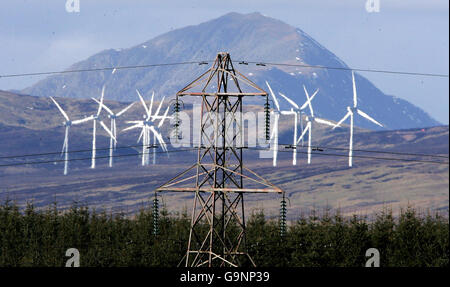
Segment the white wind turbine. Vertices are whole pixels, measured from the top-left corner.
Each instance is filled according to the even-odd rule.
[[[306,116],[306,123],[307,121],[306,127],[299,138],[296,143],[296,147],[306,134],[308,131],[308,148],[307,152],[308,164],[312,163],[311,162],[311,153],[312,145],[311,147],[312,135],[312,126],[313,122],[315,122],[331,126],[335,126],[333,125],[335,124],[327,120],[319,118],[314,116],[314,111],[312,107],[311,101],[317,94],[319,90],[318,88],[310,98],[309,94],[305,86],[303,84],[303,86],[307,100],[302,106],[300,109],[304,109],[307,105],[308,106],[311,114]]]
[[[111,135],[110,136],[109,160],[109,167],[112,167],[113,163],[113,150],[116,150],[117,138],[116,119],[118,118],[134,105],[134,103],[132,103],[117,113],[115,113],[110,109],[103,103],[94,98],[91,98],[100,105],[109,113],[108,117],[109,117],[111,121],[110,126]]]
[[[69,130],[72,125],[75,125],[80,124],[87,121],[87,119],[84,119],[72,121],[69,118],[67,114],[62,108],[56,101],[53,97],[50,97],[51,99],[57,107],[65,119],[66,120],[62,123],[65,127],[65,136],[63,145],[62,150],[62,154],[64,153],[65,158],[64,163],[64,175],[67,175],[68,171],[69,151],[68,153],[69,139]]]
[[[93,134],[92,149],[92,153],[91,168],[93,169],[95,168],[96,160],[96,127],[99,116],[103,106],[103,101],[105,90],[105,86],[102,87],[101,97],[98,105],[99,105],[98,109],[96,114],[89,116],[82,120],[83,122],[86,121],[92,120],[93,122]],[[103,127],[110,137],[112,137],[116,143],[116,139],[115,137],[112,133],[102,121],[100,121],[101,126]]]
[[[271,135],[270,134],[270,138],[271,142],[273,139],[273,147],[271,147],[273,150],[273,166],[276,167],[277,163],[278,143],[278,128],[280,113],[280,107],[278,102],[268,82],[266,80],[266,85],[268,86],[269,90],[274,102],[276,109],[271,111],[271,114],[274,114],[274,123]]]
[[[354,73],[352,70],[353,95],[353,107],[348,106],[346,115],[336,124],[334,125],[333,130],[337,127],[349,117],[350,117],[350,131],[349,152],[349,167],[352,167],[353,142],[353,138],[354,118],[354,114],[355,112],[359,114],[359,115],[376,124],[380,126],[380,127],[384,127],[381,124],[364,112],[357,108],[357,94]]]
[[[293,115],[294,117],[294,129],[293,146],[292,144],[293,152],[293,165],[296,165],[297,161],[297,141],[298,121],[298,117],[301,117],[300,118],[301,131],[303,135],[304,128],[303,130],[302,115],[302,110],[304,110],[308,104],[309,101],[305,102],[302,107],[299,107],[293,100],[289,98],[285,95],[280,92],[279,91],[279,95],[285,99],[292,107],[289,111],[281,111],[281,114],[286,115]],[[316,91],[311,98],[311,100],[314,98],[317,93]],[[303,142],[303,138],[301,138],[302,143]]]
[[[154,122],[157,118],[161,120],[157,126],[158,130],[163,124],[166,118],[171,118],[167,116],[170,106],[168,106],[163,116],[159,116],[159,112],[161,109],[164,100],[164,96],[154,114],[152,114],[152,110],[154,98],[154,93],[152,93],[151,102],[148,108],[142,96],[138,90],[136,90],[141,102],[144,107],[146,114],[144,116],[144,120],[134,121],[127,121],[127,123],[135,124],[123,130],[125,131],[137,128],[141,128],[141,132],[139,137],[138,142],[142,139],[142,166],[149,165],[149,153],[148,149],[151,143],[151,139],[150,135],[153,134],[154,145],[158,141],[164,151],[168,151],[166,145],[160,132],[155,129]],[[156,150],[154,147],[153,152],[153,163],[155,163],[156,157]]]

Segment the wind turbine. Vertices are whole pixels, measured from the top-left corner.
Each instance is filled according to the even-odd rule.
[[[309,94],[305,86],[303,84],[303,86],[307,100],[302,106],[299,110],[305,109],[307,105],[308,106],[311,114],[306,116],[306,123],[307,121],[306,127],[299,138],[296,143],[296,147],[306,134],[308,131],[308,148],[307,152],[308,164],[312,163],[311,162],[311,153],[312,145],[311,147],[312,133],[312,126],[313,122],[316,122],[322,124],[328,125],[334,127],[334,123],[331,122],[327,120],[319,118],[314,116],[314,111],[312,107],[311,101],[317,94],[319,90],[318,88],[310,98]]]
[[[152,93],[151,102],[148,108],[144,99],[138,90],[136,90],[137,93],[141,102],[144,107],[146,113],[144,116],[144,120],[134,121],[127,121],[127,123],[135,124],[123,130],[125,131],[137,128],[141,128],[141,132],[139,137],[138,142],[142,139],[142,166],[148,165],[149,155],[148,149],[150,146],[151,140],[150,136],[153,132],[153,139],[155,144],[158,141],[164,151],[168,151],[166,145],[160,132],[158,132],[155,128],[154,122],[157,118],[161,120],[157,126],[158,130],[162,125],[166,118],[171,118],[167,116],[170,106],[168,106],[163,116],[159,116],[159,112],[161,109],[164,100],[164,96],[161,101],[155,113],[156,114],[152,114],[152,110],[154,98],[154,93]],[[154,148],[153,153],[153,163],[155,163],[156,157],[156,151]]]
[[[297,153],[296,144],[297,146],[297,141],[298,121],[298,117],[299,115],[301,120],[302,109],[306,108],[306,103],[300,108],[295,102],[283,94],[279,92],[279,95],[285,99],[292,107],[289,111],[281,111],[281,114],[286,115],[293,115],[294,117],[294,129],[293,146],[292,144],[293,152],[293,165],[296,165]],[[303,134],[303,125],[301,121],[301,128]]]
[[[69,130],[72,125],[75,125],[80,124],[87,121],[86,119],[77,120],[73,121],[70,120],[67,114],[52,96],[50,98],[54,103],[57,107],[65,119],[66,120],[62,123],[65,127],[65,136],[63,145],[62,150],[62,154],[64,153],[65,158],[64,163],[64,175],[67,175],[68,172],[69,156],[68,148],[69,144]]]
[[[280,114],[280,107],[278,102],[268,82],[266,80],[266,85],[268,86],[269,90],[274,102],[276,108],[275,112],[273,109],[270,114],[274,114],[274,123],[272,132],[270,136],[270,140],[274,139],[273,140],[274,145],[273,148],[273,166],[276,167],[277,163],[278,143],[278,126]]]
[[[88,117],[87,117],[82,121],[87,121],[92,120],[93,122],[93,134],[92,149],[92,153],[91,168],[93,169],[95,168],[96,160],[96,127],[99,116],[103,106],[103,101],[105,90],[105,86],[103,86],[102,89],[100,101],[99,101],[97,113]],[[112,133],[102,121],[100,121],[101,126],[102,126],[109,135],[111,137],[116,141],[115,137]]]
[[[359,114],[359,115],[376,124],[380,126],[380,128],[384,126],[378,122],[367,114],[361,110],[357,108],[357,94],[354,73],[352,70],[353,95],[353,107],[348,106],[346,115],[336,124],[334,125],[333,129],[337,128],[342,123],[349,117],[350,117],[350,130],[349,153],[349,167],[352,167],[353,142],[353,138],[354,118],[354,114],[355,112]]]
[[[94,98],[91,98],[100,105],[109,113],[108,117],[109,117],[111,122],[110,125],[110,129],[111,133],[110,138],[109,161],[109,167],[112,167],[113,163],[113,150],[116,150],[117,138],[116,119],[118,118],[134,105],[134,103],[132,103],[117,113],[115,113],[110,109],[103,103]]]

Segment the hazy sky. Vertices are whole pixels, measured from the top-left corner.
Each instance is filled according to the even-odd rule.
[[[65,69],[70,65],[104,49],[113,48],[124,48],[136,45],[162,33],[188,25],[194,25],[220,16],[231,11],[244,13],[257,12],[276,18],[303,30],[338,56],[351,67],[445,74],[449,74],[449,0],[380,0],[380,12],[367,13],[365,6],[367,0],[230,0],[226,1],[202,0],[80,0],[80,13],[67,13],[65,0],[16,0],[0,2],[0,75]],[[385,93],[395,95],[416,104],[442,123],[448,124],[449,112],[449,78],[362,73]],[[22,89],[42,78],[36,77],[0,78],[0,89]]]

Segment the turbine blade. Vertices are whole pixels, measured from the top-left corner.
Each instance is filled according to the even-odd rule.
[[[97,103],[103,107],[101,108],[104,108],[110,115],[114,115],[114,113],[103,103],[94,98],[90,98],[93,100]]]
[[[351,114],[350,110],[338,123],[333,126],[333,130],[334,129],[342,124],[342,122],[344,122]]]
[[[310,115],[313,116],[314,116],[312,107],[311,102],[311,98],[310,98],[305,86],[303,84],[303,86],[307,100],[305,104],[307,104],[309,107],[310,111]],[[317,91],[316,92],[317,94]]]
[[[319,89],[317,89],[311,97],[309,97],[309,93],[307,91],[305,86],[303,85],[304,90],[308,100],[300,107],[300,110],[302,110],[306,108],[317,94],[319,91]]]
[[[69,126],[66,126],[65,131],[65,136],[63,145],[61,153],[61,157],[63,155],[68,141],[68,130]]]
[[[293,106],[294,108],[299,109],[299,106],[292,100],[280,92],[279,93],[280,97],[281,96]]]
[[[102,109],[103,104],[103,100],[105,91],[105,85],[103,85],[101,95],[100,102],[97,112],[97,114],[95,115],[99,116]]]
[[[357,108],[357,95],[356,86],[355,82],[354,71],[352,71],[352,76],[353,92],[353,107]]]
[[[75,125],[83,123],[94,119],[94,118],[91,114],[91,116],[83,118],[83,119],[76,120],[71,123],[74,125]]]
[[[143,127],[137,141],[137,143],[139,143],[144,133],[145,129],[145,127]]]
[[[53,97],[50,97],[50,98],[54,103],[57,107],[61,113],[67,121],[71,121],[70,120],[68,116],[64,110],[62,108],[56,101]]]
[[[296,112],[294,111],[281,111],[280,113],[283,115],[296,115]]]
[[[117,118],[118,117],[120,116],[133,106],[135,104],[134,102],[132,103],[128,106],[116,114]]]
[[[151,130],[158,140],[158,141],[165,152],[167,150],[166,147],[166,145],[160,133],[158,131],[157,132],[153,126],[150,126],[149,129]]]
[[[367,114],[362,111],[358,109],[357,108],[357,113],[363,117],[376,124],[380,126],[381,127],[383,127],[383,125],[378,122]]]
[[[318,118],[314,118],[316,122],[334,127],[335,125],[335,124],[329,121],[322,119]]]
[[[305,129],[303,131],[301,135],[297,141],[296,145],[297,143],[297,146],[302,139],[303,139],[307,132],[310,128],[310,122],[307,123],[309,124],[307,124]]]
[[[113,125],[112,127],[114,131],[113,132],[115,138],[117,139],[117,132],[116,121],[117,120],[113,119]],[[116,140],[114,147],[115,150],[116,148],[116,146],[117,142]]]
[[[150,117],[152,113],[152,111],[154,100],[154,95],[155,95],[154,91],[152,91],[152,95],[151,100],[148,111],[150,112],[147,114],[147,117]]]
[[[147,115],[148,117],[149,112],[148,107],[147,107],[145,102],[142,96],[138,90],[136,88],[136,91],[142,104],[143,105]]]
[[[113,134],[104,123],[103,121],[100,121],[101,126],[102,126],[107,133],[108,133],[111,138],[113,138],[114,141],[116,141],[116,139],[114,135]]]
[[[158,116],[164,100],[165,99],[165,95],[160,102],[160,103],[154,115],[155,117]]]
[[[170,108],[170,106],[168,106],[164,114],[162,119],[161,120],[158,125],[158,128],[160,128],[163,124],[166,118]]]
[[[266,80],[266,85],[268,86],[270,93],[274,101],[276,107],[278,111],[280,111],[280,107],[278,102],[268,82]]]
[[[132,126],[126,128],[121,131],[125,131],[141,127],[144,125],[141,123],[137,123],[139,124],[136,124]]]

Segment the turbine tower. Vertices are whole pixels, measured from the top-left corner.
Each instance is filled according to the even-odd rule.
[[[50,98],[54,103],[58,109],[65,119],[66,120],[62,123],[65,127],[65,136],[63,145],[62,150],[62,155],[63,153],[65,158],[64,161],[64,175],[67,175],[68,171],[69,157],[68,146],[69,148],[69,130],[72,125],[77,125],[87,121],[87,119],[83,119],[72,121],[70,119],[67,114],[52,96]]]
[[[354,119],[354,114],[355,112],[368,120],[381,127],[383,127],[383,125],[378,122],[367,114],[361,110],[357,108],[357,94],[354,73],[352,70],[353,97],[353,105],[352,107],[348,106],[346,115],[335,125],[334,125],[333,129],[334,129],[339,126],[349,117],[350,117],[350,130],[349,153],[349,167],[352,167],[353,141],[353,137]]]
[[[118,118],[134,105],[134,103],[132,103],[117,113],[115,113],[103,103],[94,98],[91,98],[100,105],[107,111],[109,115],[108,116],[110,119],[110,130],[112,134],[110,137],[109,159],[109,167],[113,167],[113,150],[116,150],[117,138],[116,119]]]

